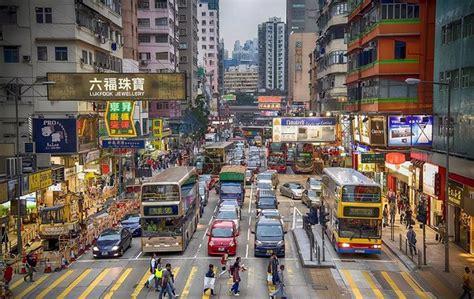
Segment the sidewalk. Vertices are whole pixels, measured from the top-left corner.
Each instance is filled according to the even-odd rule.
[[[405,254],[404,250],[407,228],[398,221],[394,226],[394,241],[391,240],[391,231],[389,226],[383,228],[382,239],[384,245],[404,263],[406,267],[413,271],[413,275],[419,280],[424,282],[422,286],[429,286],[428,290],[436,294],[438,298],[458,298],[462,292],[462,277],[465,265],[474,268],[474,255],[467,253],[456,245],[451,242],[449,243],[450,265],[450,273],[444,272],[445,252],[445,245],[436,241],[436,231],[426,225],[426,247],[427,265],[418,270],[417,267],[418,256],[415,256],[413,261]],[[417,236],[417,251],[422,252],[423,246],[423,232],[418,223],[413,226]],[[400,233],[402,238],[402,244],[403,252],[400,248]]]
[[[318,259],[315,252],[313,252],[313,260],[311,260],[310,241],[307,234],[303,228],[296,228],[291,231],[297,247],[298,252],[298,256],[302,266],[309,268],[335,268],[334,259],[337,255],[334,250],[334,249],[326,238],[325,243],[325,261],[323,261],[322,254],[322,248],[321,251],[321,261],[322,262],[318,263]],[[311,227],[318,246],[322,247],[321,231],[321,227],[318,225],[316,225]]]

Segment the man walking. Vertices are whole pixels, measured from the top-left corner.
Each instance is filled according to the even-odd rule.
[[[156,260],[156,254],[154,253],[150,261],[149,269],[151,274],[148,279],[145,283],[145,287],[148,288],[149,288],[150,283],[155,279]]]
[[[163,299],[163,294],[166,293],[168,294],[169,298],[175,298],[178,296],[175,296],[173,290],[171,282],[171,264],[167,262],[165,269],[163,269],[161,280],[161,289],[159,295],[159,299]]]
[[[26,281],[28,277],[30,277],[29,281],[32,282],[34,282],[33,277],[33,273],[36,272],[35,266],[36,268],[36,261],[33,257],[31,253],[29,253],[26,257],[26,263],[27,273],[24,277],[24,281]]]
[[[416,238],[416,234],[411,225],[410,225],[406,236],[409,244],[410,255],[413,255],[413,251],[415,255],[417,254],[416,249],[416,242],[417,242]]]
[[[463,286],[462,284],[463,289],[463,293],[460,298],[461,299],[462,299],[467,295],[469,299],[473,298],[472,297],[471,295],[470,276],[470,271],[469,267],[465,267],[465,270],[463,276]]]
[[[214,292],[215,278],[214,265],[210,263],[209,268],[205,275],[204,284],[204,289],[203,293],[205,294],[207,290],[211,289],[211,296],[215,296]]]
[[[272,277],[272,283],[273,285],[277,285],[278,281],[278,271],[279,261],[277,256],[276,253],[272,253],[269,264],[268,269],[269,270],[268,273],[271,273]]]
[[[285,267],[284,265],[280,265],[280,268],[277,275],[278,275],[278,284],[276,289],[275,292],[271,293],[270,296],[272,298],[279,297],[283,298],[287,298],[286,291],[285,293],[284,286],[285,288],[284,281],[284,271]]]
[[[231,289],[230,290],[230,294],[236,296],[240,296],[239,292],[239,286],[241,279],[240,275],[240,271],[245,271],[245,267],[240,265],[241,258],[237,257],[236,261],[231,267],[231,271],[233,280],[233,284]]]

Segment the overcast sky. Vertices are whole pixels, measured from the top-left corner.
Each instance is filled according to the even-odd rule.
[[[221,29],[220,34],[222,39],[224,37],[225,47],[229,52],[230,57],[235,40],[240,40],[242,43],[249,39],[257,38],[257,33],[258,25],[273,16],[280,17],[284,22],[286,17],[286,0],[219,0],[220,10],[220,23]]]

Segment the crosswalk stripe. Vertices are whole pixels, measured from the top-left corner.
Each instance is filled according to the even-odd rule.
[[[368,272],[367,271],[363,271],[363,275],[370,286],[373,292],[377,298],[384,298],[383,294],[381,292],[377,286],[375,284],[372,278]]]
[[[87,297],[92,291],[102,280],[111,270],[110,268],[107,268],[103,270],[97,277],[86,289],[79,297],[79,299],[86,299]]]
[[[343,275],[345,276],[353,293],[354,293],[354,297],[357,299],[362,299],[363,297],[360,291],[354,281],[352,277],[352,276],[348,270],[342,270]]]
[[[132,294],[131,293],[131,298],[136,299],[141,290],[143,289],[144,285],[151,273],[147,270],[135,288]]]
[[[133,268],[129,268],[125,270],[123,274],[121,274],[119,278],[114,284],[111,289],[106,295],[104,298],[105,299],[111,299],[113,294],[117,291],[122,284],[131,272]]]
[[[191,285],[195,275],[196,275],[197,270],[197,266],[193,266],[187,280],[182,293],[182,298],[186,298],[189,294]]]
[[[64,299],[72,290],[75,287],[93,270],[89,269],[86,269],[83,273],[70,284],[58,297],[58,299]]]
[[[75,271],[73,270],[69,270],[59,277],[50,285],[41,292],[40,292],[36,298],[39,299],[43,299],[51,290],[55,288],[61,283]]]
[[[20,285],[21,285],[22,282],[24,282],[24,277],[23,277],[19,279],[10,285],[9,289],[12,290],[14,290],[16,288]]]
[[[402,272],[400,273],[403,278],[418,295],[422,298],[428,298],[424,291],[412,278],[409,274],[405,272]]]
[[[383,271],[381,273],[384,278],[390,286],[395,292],[397,294],[398,298],[402,299],[406,299],[405,295],[402,292],[392,279],[388,274],[387,272]]]
[[[33,290],[45,280],[51,275],[46,275],[44,276],[43,276],[38,279],[27,288],[24,290],[17,296],[14,298],[22,298],[24,297]]]

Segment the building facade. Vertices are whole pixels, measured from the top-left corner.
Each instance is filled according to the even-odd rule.
[[[274,17],[258,26],[259,79],[259,89],[286,91],[287,89],[287,71],[286,54],[287,44],[286,25],[280,18]]]
[[[318,1],[310,0],[286,0],[286,18],[288,34],[292,32],[317,32],[316,17],[318,13]]]
[[[256,93],[258,89],[258,66],[240,65],[235,67],[231,67],[225,71],[224,76],[224,94],[233,93]]]
[[[219,87],[218,81],[219,75],[219,62],[218,58],[219,54],[220,29],[219,20],[219,0],[198,0],[198,35],[199,39],[198,44],[198,65],[204,67],[207,78],[206,82],[208,82],[210,90],[214,93],[219,93]]]

